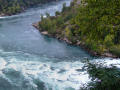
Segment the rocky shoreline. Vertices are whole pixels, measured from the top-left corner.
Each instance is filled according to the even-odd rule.
[[[4,13],[2,13],[1,12],[0,17],[6,16]]]
[[[19,12],[13,14],[11,13],[12,14],[0,13],[0,17],[9,16],[16,15],[20,13],[25,11],[25,9],[24,9]]]
[[[6,9],[6,12],[3,12],[2,10],[0,11],[0,17],[3,17],[3,16],[12,16],[13,15],[19,14],[19,13],[24,12],[26,9],[30,8],[36,5],[38,6],[46,3],[48,3],[53,1],[56,1],[57,2],[58,0],[45,0],[45,2],[42,2],[42,1],[37,3],[32,3],[29,5],[28,6],[22,6],[20,5],[20,8],[19,8],[20,10],[15,12],[11,12],[9,13],[7,12],[8,10]],[[9,1],[8,2],[9,2]],[[18,2],[19,3],[19,2]],[[8,8],[8,7],[7,8]]]
[[[39,30],[41,34],[46,36],[56,38],[61,41],[63,41],[70,45],[80,46],[80,47],[86,51],[91,55],[97,57],[102,57],[102,58],[106,57],[115,58],[120,58],[118,56],[114,55],[113,54],[108,52],[104,53],[101,53],[101,54],[91,50],[87,47],[86,46],[84,42],[78,41],[76,42],[78,43],[74,43],[74,44],[66,38],[63,38],[58,35],[59,34],[52,35],[47,32],[47,31],[40,29],[39,24],[39,22],[37,23],[32,24],[34,28],[35,27],[38,31]]]

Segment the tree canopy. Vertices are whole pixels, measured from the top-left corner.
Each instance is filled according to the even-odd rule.
[[[3,14],[10,15],[18,13],[24,10],[25,8],[35,5],[48,2],[52,1],[56,1],[54,0],[0,0],[0,14]]]
[[[63,11],[60,13],[57,12],[55,17],[53,18],[49,17],[44,19],[40,22],[39,27],[43,29],[41,30],[48,30],[51,34],[51,32],[55,34],[56,33],[61,35],[58,35],[62,38],[66,37],[69,40],[73,43],[77,43],[80,42],[84,43],[86,47],[98,53],[105,53],[110,52],[118,56],[120,56],[120,0],[74,0],[74,2],[72,2],[70,7],[65,7],[67,6],[63,5]]]

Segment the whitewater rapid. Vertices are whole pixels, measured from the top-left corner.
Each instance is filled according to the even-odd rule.
[[[43,57],[35,56],[30,57],[32,56],[30,54],[22,55],[24,53],[18,52],[11,53],[9,52],[3,52],[2,50],[3,57],[0,57],[1,62],[0,63],[1,66],[0,71],[0,90],[38,90],[79,90],[80,87],[87,84],[90,80],[89,76],[87,72],[88,71],[83,70],[84,63],[83,63],[79,61],[72,62],[68,61],[61,61],[55,62],[57,61],[56,58],[48,58],[44,56]],[[22,56],[22,57],[18,59],[15,55],[19,55]],[[10,57],[5,57],[7,55]],[[6,86],[7,84],[7,88]],[[26,57],[28,58],[25,58]],[[21,59],[22,58],[24,59]]]
[[[45,56],[35,56],[27,53],[17,52],[7,52],[1,51],[2,56],[0,58],[0,90],[79,90],[80,88],[81,87],[86,86],[90,81],[91,83],[91,77],[89,77],[89,75],[84,67],[85,63],[80,60],[76,61],[57,61],[57,58],[49,58]],[[104,65],[109,66],[114,65],[120,68],[120,60],[118,59],[104,58],[106,59],[97,59],[91,60],[91,62],[96,63],[104,63]],[[20,58],[16,58],[19,56],[20,56]]]
[[[79,90],[81,86],[82,87],[87,85],[91,80],[91,78],[84,67],[85,63],[83,62],[85,58],[88,58],[91,62],[95,63],[101,63],[101,62],[108,66],[112,65],[113,64],[119,68],[120,68],[120,61],[119,59],[115,59],[107,58],[97,59],[89,55],[89,54],[79,47],[68,45],[65,43],[57,40],[53,38],[49,38],[41,35],[38,30],[36,30],[33,26],[32,28],[32,23],[34,23],[40,20],[40,16],[42,13],[45,17],[46,12],[53,16],[54,16],[56,11],[61,11],[63,3],[67,3],[67,7],[68,5],[69,7],[71,0],[62,0],[58,2],[54,2],[37,7],[32,8],[18,15],[0,17],[0,90]]]

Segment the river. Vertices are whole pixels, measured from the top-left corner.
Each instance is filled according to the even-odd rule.
[[[89,74],[84,70],[82,68],[84,65],[83,61],[86,57],[90,59],[90,60],[94,58],[93,57],[79,47],[67,45],[66,43],[59,41],[58,40],[53,38],[49,38],[40,34],[40,32],[33,27],[32,24],[40,20],[40,14],[50,13],[50,15],[54,15],[56,11],[61,11],[63,3],[70,4],[71,0],[61,0],[61,1],[49,3],[50,4],[45,4],[38,7],[31,8],[22,13],[18,15],[9,16],[3,17],[0,18],[0,90],[79,90],[80,87],[87,84],[89,82],[90,82]]]

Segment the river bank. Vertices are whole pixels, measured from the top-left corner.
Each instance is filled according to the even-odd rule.
[[[97,85],[101,85],[99,86],[103,88],[96,87],[97,89],[102,90],[106,89],[106,88],[110,90],[120,90],[115,87],[119,88],[120,84],[119,85],[120,78],[119,80],[120,74],[118,69],[118,71],[114,70],[111,68],[111,64],[120,67],[120,61],[119,59],[115,59],[97,58],[92,57],[86,52],[82,49],[78,47],[76,47],[72,45],[68,45],[65,43],[60,42],[56,39],[42,36],[39,31],[36,30],[31,24],[40,20],[40,14],[41,14],[45,15],[47,11],[53,17],[56,11],[61,11],[63,2],[64,3],[68,3],[66,4],[69,5],[70,0],[63,0],[65,1],[49,3],[45,5],[38,7],[32,8],[19,15],[11,16],[13,17],[8,17],[4,19],[0,19],[0,62],[1,60],[0,67],[0,90],[41,90],[39,89],[45,90],[43,89],[52,90],[50,89],[57,90],[80,90],[84,85],[88,85],[88,84],[93,76],[93,84],[97,84],[94,82],[97,78],[98,82]],[[92,69],[90,68],[89,67],[87,71],[85,66],[84,68],[85,63],[84,62],[85,57],[89,59],[92,63],[97,63],[97,64],[101,63],[109,65],[110,68],[105,69],[100,66],[101,67],[95,66],[97,67]],[[91,70],[92,74],[93,75],[89,74],[90,70]],[[54,23],[52,27],[57,26]],[[64,31],[64,28],[59,30]],[[45,30],[49,33],[46,28]],[[45,27],[48,24],[46,23]],[[60,23],[57,25],[61,25]],[[94,86],[89,86],[91,87],[95,86],[92,84]],[[90,89],[86,89],[84,90],[88,90]],[[59,29],[54,29],[57,30]],[[87,66],[90,67],[92,66]]]
[[[30,0],[25,1],[21,1],[17,0],[19,1],[14,0],[10,1],[2,0],[0,2],[1,7],[0,5],[0,17],[5,16],[9,16],[17,14],[23,12],[28,8],[32,8],[31,7],[43,4],[48,3],[54,1],[59,1],[57,0],[43,0],[45,1],[37,0],[32,0],[28,1]]]
[[[84,2],[81,4],[80,0],[75,0],[77,1],[72,2],[70,6],[71,7],[66,7],[64,3],[62,12],[56,12],[56,15],[54,16],[45,15],[48,17],[46,18],[45,19],[42,15],[41,17],[41,21],[35,24],[32,25],[37,28],[43,35],[48,35],[46,36],[54,37],[60,40],[67,42],[68,44],[80,46],[81,47],[92,55],[95,56],[107,57],[118,58],[120,55],[119,50],[119,40],[116,39],[119,38],[118,34],[112,32],[111,30],[111,33],[114,33],[110,35],[109,31],[104,31],[104,28],[102,27],[101,26],[102,32],[101,36],[100,35],[101,32],[99,32],[100,25],[96,26],[95,24],[94,27],[95,29],[98,28],[98,30],[97,32],[93,30],[94,31],[89,32],[87,28],[87,26],[83,26],[89,24],[93,25],[94,24],[92,20],[94,20],[95,19],[90,19],[91,20],[86,22],[85,19],[89,19],[88,16],[87,14],[86,17],[87,18],[80,18],[79,15],[81,15],[81,17],[84,17],[82,13],[79,13],[80,9],[85,9],[87,8],[85,3]],[[82,12],[84,12],[84,11],[89,14],[88,9],[87,11],[83,10]],[[79,18],[84,21],[79,21],[78,22]],[[101,23],[101,21],[99,22],[93,21],[96,23]],[[81,31],[82,28],[86,30],[85,31]],[[109,33],[105,36],[102,36],[107,33],[105,32]],[[109,29],[106,24],[105,28],[106,28]],[[89,26],[88,28],[93,29],[88,25]],[[99,15],[98,13],[98,18],[100,18]],[[84,35],[80,35],[83,33],[84,33]],[[105,39],[101,38],[101,37],[105,37],[103,38]],[[90,32],[87,34],[85,33]],[[110,21],[105,21],[108,22]],[[96,8],[98,8],[97,6]],[[117,42],[118,44],[116,44]],[[103,16],[104,18],[104,15]]]
[[[80,47],[86,51],[91,55],[96,57],[100,57],[104,58],[105,57],[118,58],[118,56],[114,55],[112,53],[106,52],[108,53],[103,53],[101,54],[89,49],[85,44],[84,42],[77,41],[77,43],[73,43],[66,38],[64,37],[59,37],[61,36],[57,34],[53,35],[48,32],[48,31],[40,29],[39,24],[40,23],[34,23],[33,25],[36,29],[40,31],[41,34],[46,36],[55,38],[61,41],[63,41],[70,45],[80,46]]]
[[[79,48],[71,46],[69,46],[64,43],[62,43],[55,39],[51,38],[44,38],[31,24],[40,20],[40,14],[44,14],[45,16],[46,12],[49,12],[53,16],[56,11],[61,10],[62,6],[63,3],[67,3],[68,6],[70,2],[70,0],[62,0],[64,1],[49,3],[39,7],[32,8],[21,14],[16,16],[8,17],[4,19],[0,19],[0,58],[1,64],[0,79],[1,85],[0,90],[30,90],[42,90],[46,89],[51,90],[51,89],[58,90],[71,90],[69,89],[77,90],[82,86],[81,84],[85,83],[89,80],[88,75],[87,73],[81,70],[82,64],[81,66],[81,61],[82,61],[84,57],[92,58],[85,52]],[[81,78],[85,78],[83,79],[81,81]],[[18,77],[15,76],[17,75]]]

